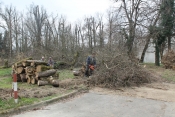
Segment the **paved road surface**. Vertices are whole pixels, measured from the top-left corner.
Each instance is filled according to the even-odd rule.
[[[175,102],[166,102],[148,99],[129,97],[127,97],[109,94],[108,95],[99,93],[97,92],[90,91],[90,92],[75,98],[71,100],[69,100],[65,102],[61,102],[42,108],[44,109],[23,113],[12,117],[175,117]]]

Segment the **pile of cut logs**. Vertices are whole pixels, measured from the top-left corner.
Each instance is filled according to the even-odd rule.
[[[19,62],[17,62],[14,64],[12,66],[13,73],[16,73],[17,75],[17,82],[26,82],[30,84],[30,83],[33,84],[38,84],[38,86],[42,86],[45,85],[50,84],[57,87],[59,86],[58,77],[59,79],[59,73],[58,75],[57,70],[53,69],[49,66],[47,66],[47,63],[43,61],[39,60],[31,60],[31,58],[27,59],[25,59]]]

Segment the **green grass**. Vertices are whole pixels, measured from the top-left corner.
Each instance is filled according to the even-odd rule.
[[[167,80],[170,81],[171,81],[175,82],[175,71],[173,70],[167,69],[162,72],[162,77]]]
[[[60,94],[56,94],[51,96],[44,97],[40,100],[43,101],[44,101],[52,99],[59,96],[63,95],[61,92]],[[68,93],[72,92],[74,90],[67,90],[65,93],[67,94]]]
[[[7,76],[11,74],[11,70],[13,69],[9,68],[6,68],[4,69],[0,69],[0,77],[3,76]]]
[[[4,113],[8,110],[14,108],[12,109],[17,109],[22,106],[34,104],[34,103],[48,100],[52,99],[59,96],[63,95],[63,93],[61,94],[54,95],[46,97],[45,97],[38,99],[40,98],[22,98],[18,99],[18,103],[15,103],[14,99],[13,98],[8,100],[4,100],[0,99],[0,112],[4,112]],[[64,93],[69,93],[73,91],[74,90],[68,90]]]
[[[1,83],[0,88],[9,89],[10,88],[11,90],[12,86],[12,78],[11,77],[8,77],[4,78],[0,78],[0,85]]]
[[[74,78],[73,72],[71,70],[67,70],[63,69],[65,70],[60,70],[59,73],[59,79],[62,80],[66,79],[70,79]]]
[[[140,65],[145,66],[143,65],[147,66],[145,68],[154,72],[161,76],[162,78],[166,80],[171,82],[175,82],[175,71],[171,69],[165,69],[163,65],[162,64],[159,66],[155,66],[155,64],[153,63],[144,63]]]
[[[38,100],[37,98],[22,98],[18,100],[18,104],[17,102],[16,104],[13,98],[9,100],[4,100],[0,99],[0,112],[2,112],[6,110],[14,108],[15,109],[19,108],[21,106],[32,104],[35,102],[39,101]]]

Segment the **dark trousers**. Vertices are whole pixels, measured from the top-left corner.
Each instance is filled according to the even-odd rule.
[[[89,68],[89,65],[86,66],[85,76],[89,77],[90,76],[91,76],[93,72],[94,71]]]

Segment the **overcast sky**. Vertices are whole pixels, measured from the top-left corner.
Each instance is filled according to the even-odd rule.
[[[29,6],[33,3],[36,5],[39,5],[44,7],[48,12],[48,13],[52,13],[60,15],[62,15],[66,16],[67,20],[71,22],[77,21],[79,19],[83,19],[83,17],[92,15],[93,17],[97,12],[101,13],[105,13],[108,8],[113,5],[113,4],[112,0],[1,0],[1,3],[3,3],[3,5],[10,6],[10,5],[15,6],[18,11],[26,11]]]

